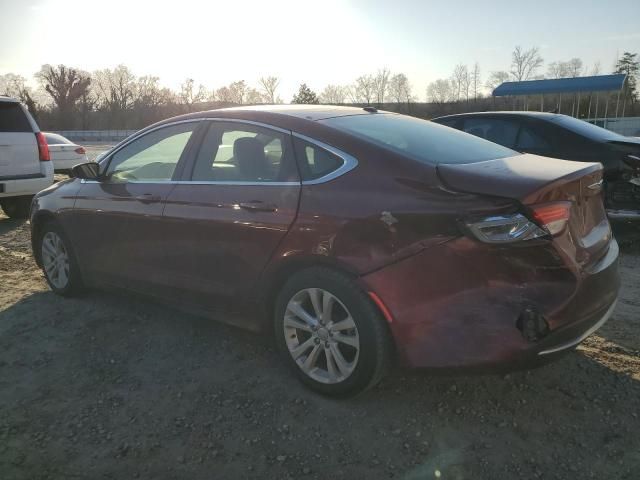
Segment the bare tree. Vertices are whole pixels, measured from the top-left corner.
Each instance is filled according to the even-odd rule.
[[[493,71],[490,75],[486,82],[485,87],[492,91],[500,85],[505,82],[509,80],[510,76],[508,72],[504,71]]]
[[[567,62],[566,61],[568,73],[568,77],[578,77],[582,74],[583,68],[583,61],[579,58],[573,58]]]
[[[194,79],[188,77],[181,86],[181,89],[178,95],[181,104],[185,105],[188,111],[192,111],[194,104],[202,102],[208,97],[206,88],[201,83],[196,90]]]
[[[347,96],[347,90],[344,86],[328,84],[321,93],[319,97],[321,103],[330,104],[344,104]]]
[[[48,65],[43,65],[40,70],[36,75],[37,79],[51,97],[57,106],[61,128],[66,128],[72,125],[72,113],[80,97],[88,90],[91,83],[91,79],[87,74],[76,69],[62,65],[55,67]]]
[[[457,87],[451,80],[445,79],[439,79],[430,83],[427,89],[427,97],[431,102],[439,104],[450,102],[456,100]]]
[[[553,62],[548,65],[547,72],[547,78],[565,78],[567,75],[567,66],[566,62]]]
[[[399,73],[390,78],[389,85],[389,95],[392,100],[397,103],[409,103],[411,99],[411,87],[408,79],[406,75],[402,73]]]
[[[276,92],[278,86],[280,82],[279,78],[274,76],[269,76],[267,77],[261,77],[259,80],[260,87],[262,88],[264,96],[267,102],[273,104],[278,103],[282,103],[281,99],[277,97]]]
[[[354,103],[365,103],[369,104],[375,99],[375,78],[370,75],[362,75],[356,79],[354,84],[350,90],[350,95]]]
[[[455,100],[458,101],[465,96],[465,90],[468,86],[468,78],[469,76],[467,66],[462,64],[459,64],[454,67],[452,78],[452,82],[454,86],[455,96]]]
[[[136,79],[134,74],[124,65],[119,65],[113,70],[108,69],[100,70],[93,73],[94,83],[94,90],[100,104],[111,112],[113,117],[120,117],[121,113],[132,108],[135,99]]]
[[[512,54],[512,67],[511,74],[515,81],[524,81],[528,80],[535,75],[537,69],[541,67],[544,61],[540,55],[537,47],[534,47],[528,50],[524,50],[521,46],[516,46]]]
[[[601,63],[600,61],[596,61],[593,66],[591,70],[590,74],[594,76],[599,75],[601,72]]]
[[[375,96],[378,104],[384,103],[386,96],[388,87],[389,79],[391,73],[389,69],[385,68],[380,70],[379,69],[373,80]]]
[[[481,77],[480,66],[476,61],[470,75],[471,77],[471,87],[472,93],[474,100],[478,99],[480,94],[481,81]]]
[[[264,94],[263,94],[254,88],[250,87],[247,87],[244,100],[246,104],[258,104],[265,103],[265,99],[269,103],[277,103],[275,102],[270,102],[270,99],[267,99]],[[278,103],[282,103],[281,101]]]

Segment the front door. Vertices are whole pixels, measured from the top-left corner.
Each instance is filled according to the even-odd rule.
[[[145,291],[150,285],[167,283],[163,267],[163,238],[162,215],[166,198],[175,186],[174,176],[178,174],[178,167],[185,159],[191,137],[200,122],[189,122],[171,125],[154,130],[137,138],[114,152],[101,163],[107,167],[101,181],[88,181],[83,184],[76,200],[71,232],[84,273],[89,279],[103,283],[114,283],[121,286]]]
[[[289,132],[238,122],[211,121],[194,161],[185,171],[185,178],[170,192],[164,212],[166,223],[165,235],[173,248],[167,250],[166,267],[175,287],[184,302],[212,310],[233,311],[252,295],[257,280],[277,246],[288,231],[296,216],[300,191],[300,184]]]

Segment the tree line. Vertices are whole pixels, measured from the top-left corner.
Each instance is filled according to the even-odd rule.
[[[150,75],[137,76],[125,65],[89,72],[64,65],[53,66],[46,64],[34,76],[38,87],[32,88],[24,77],[10,73],[0,76],[0,93],[19,98],[35,116],[43,128],[60,130],[69,129],[136,129],[164,118],[186,112],[235,105],[284,103],[279,93],[280,78],[276,76],[261,76],[254,87],[242,79],[212,90],[188,77],[177,91],[161,86],[159,77]],[[433,81],[426,87],[426,98],[430,107],[422,108],[415,105],[419,101],[406,74],[384,68],[358,77],[348,85],[328,84],[318,94],[303,83],[290,102],[298,103],[349,104],[391,106],[392,110],[419,115],[425,115],[466,111],[479,108],[504,107],[510,103],[504,101],[487,101],[487,94],[504,81],[518,81],[545,78],[564,78],[600,74],[602,69],[599,61],[591,69],[585,68],[581,59],[577,58],[549,63],[545,74],[540,74],[544,61],[537,47],[527,49],[517,46],[512,53],[510,70],[492,71],[484,80],[480,66],[476,61],[471,67],[463,64],[456,65],[451,76]],[[635,53],[626,52],[616,62],[613,73],[626,73],[628,77],[623,93],[623,100],[628,107],[627,114],[637,111],[637,78],[640,66]]]

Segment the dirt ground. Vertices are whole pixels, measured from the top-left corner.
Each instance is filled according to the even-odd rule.
[[[502,376],[438,376],[427,372],[396,369],[380,386],[353,400],[332,401],[308,392],[285,370],[269,341],[223,325],[122,295],[94,292],[77,299],[64,299],[51,294],[31,256],[28,224],[0,216],[0,479],[12,479],[241,478],[448,479],[640,479],[640,232],[637,226],[617,230],[623,245],[621,264],[623,287],[614,317],[575,352],[544,368]]]

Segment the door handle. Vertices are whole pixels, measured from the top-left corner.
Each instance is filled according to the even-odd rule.
[[[269,204],[258,201],[253,201],[249,202],[243,202],[239,203],[239,207],[246,210],[260,212],[274,212],[277,210],[277,206],[273,204]]]
[[[142,203],[148,203],[157,202],[161,200],[161,198],[162,197],[148,193],[147,194],[143,194],[135,197],[135,201],[136,200]]]

